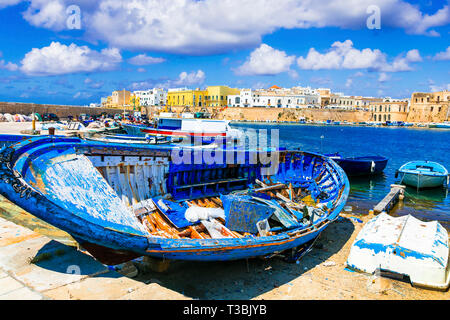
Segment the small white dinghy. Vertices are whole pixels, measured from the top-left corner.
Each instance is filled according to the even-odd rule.
[[[372,274],[377,273],[383,274],[385,272],[409,277],[411,285],[446,291],[449,287],[449,265],[448,261],[449,255],[448,234],[445,228],[437,221],[423,222],[410,215],[395,218],[383,213],[368,222],[359,233],[352,246],[347,262],[347,266],[352,269]]]

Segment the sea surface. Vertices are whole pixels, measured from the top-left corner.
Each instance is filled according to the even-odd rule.
[[[350,178],[351,190],[347,205],[352,207],[352,213],[365,214],[387,195],[390,190],[390,185],[401,181],[395,178],[395,171],[405,163],[414,160],[426,160],[438,162],[450,170],[450,129],[411,128],[407,127],[372,127],[333,125],[280,124],[236,123],[231,123],[231,127],[243,130],[254,129],[266,129],[270,135],[270,130],[278,130],[280,147],[285,147],[289,149],[297,149],[324,154],[338,152],[344,156],[356,156],[381,155],[390,159],[383,174],[373,177],[362,177]],[[404,201],[398,203],[390,213],[399,216],[410,214],[423,221],[438,220],[446,229],[450,231],[450,199],[448,187],[418,191],[414,188],[407,187]]]

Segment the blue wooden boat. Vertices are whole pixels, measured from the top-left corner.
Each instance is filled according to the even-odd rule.
[[[2,148],[18,142],[25,139],[32,137],[31,135],[18,135],[4,134],[0,134],[0,149],[2,149]]]
[[[141,256],[180,260],[217,261],[242,259],[259,256],[265,257],[310,243],[331,223],[335,221],[346,203],[349,192],[349,182],[343,170],[328,158],[318,154],[297,151],[267,150],[274,159],[273,166],[259,159],[263,151],[211,149],[206,153],[201,149],[168,146],[115,144],[84,140],[72,137],[42,136],[24,140],[0,150],[0,194],[29,213],[70,234],[85,249],[104,264],[114,265]],[[211,163],[207,156],[217,157]],[[233,158],[236,164],[227,164]]]
[[[427,161],[412,161],[405,164],[398,169],[396,173],[396,178],[399,177],[401,178],[400,184],[404,184],[410,186],[420,189],[425,188],[434,188],[443,186],[444,184],[448,184],[449,174],[446,168],[440,164],[435,162]]]
[[[351,157],[344,157],[338,153],[333,154],[328,154],[326,155],[336,162],[345,172],[349,176],[357,176],[374,175],[382,173],[386,166],[388,162],[388,158],[380,156],[373,156]]]

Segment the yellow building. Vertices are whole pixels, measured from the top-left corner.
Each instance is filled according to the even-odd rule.
[[[413,122],[442,122],[447,120],[449,116],[450,95],[450,91],[445,90],[445,91],[436,92],[432,93],[421,93],[417,92],[412,94],[410,111],[408,115],[408,121]]]
[[[137,94],[136,96],[133,92],[130,97],[130,105],[133,109],[134,110],[141,110],[140,99],[140,98]]]
[[[369,105],[369,109],[372,113],[372,121],[380,122],[393,121],[403,121],[403,122],[407,121],[408,113],[408,101],[393,101],[391,102],[374,102]]]
[[[198,89],[192,90],[169,90],[167,97],[167,105],[172,107],[173,106],[201,107],[204,107],[206,98],[207,92],[206,90],[202,90]]]
[[[175,106],[200,107],[227,107],[228,95],[236,95],[240,94],[240,90],[232,88],[225,86],[210,86],[205,90],[201,90],[198,88],[194,90],[182,89],[169,90],[167,97],[167,105],[172,107]]]
[[[209,107],[225,107],[227,106],[228,96],[231,95],[238,95],[240,94],[240,90],[235,88],[231,88],[227,86],[208,86],[207,90],[206,101],[206,106]]]

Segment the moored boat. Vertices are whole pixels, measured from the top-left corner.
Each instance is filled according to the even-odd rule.
[[[128,134],[135,136],[144,136],[149,135],[156,136],[160,136],[196,138],[200,138],[206,141],[211,141],[219,139],[223,139],[224,141],[239,140],[242,134],[239,130],[230,128],[228,120],[217,120],[193,118],[179,118],[167,117],[169,118],[159,117],[154,126],[150,126],[139,124],[127,124],[123,123],[122,126]]]
[[[25,140],[3,149],[0,153],[0,194],[29,213],[68,233],[96,258],[106,264],[116,264],[141,256],[181,260],[232,260],[269,255],[302,246],[313,241],[331,223],[336,219],[347,201],[350,183],[341,168],[324,156],[307,152],[271,150],[260,151],[211,149],[205,153],[201,150],[167,146],[116,144],[86,141],[77,138],[42,136]],[[273,165],[258,159],[268,153],[274,160]],[[235,159],[234,164],[229,163],[228,159]],[[217,157],[211,163],[209,157]]]
[[[450,129],[450,122],[448,121],[441,123],[436,123],[434,127],[437,128],[446,129]]]
[[[380,156],[372,156],[350,157],[344,157],[338,153],[333,154],[327,154],[326,156],[330,157],[333,160],[345,171],[348,176],[355,176],[374,175],[382,173],[386,166],[388,162],[388,158]]]
[[[448,184],[449,174],[446,168],[440,164],[435,162],[427,161],[412,161],[405,164],[398,169],[396,173],[396,178],[400,176],[401,179],[400,184],[404,184],[410,186],[420,189],[425,188],[434,188],[443,186],[444,184]]]

